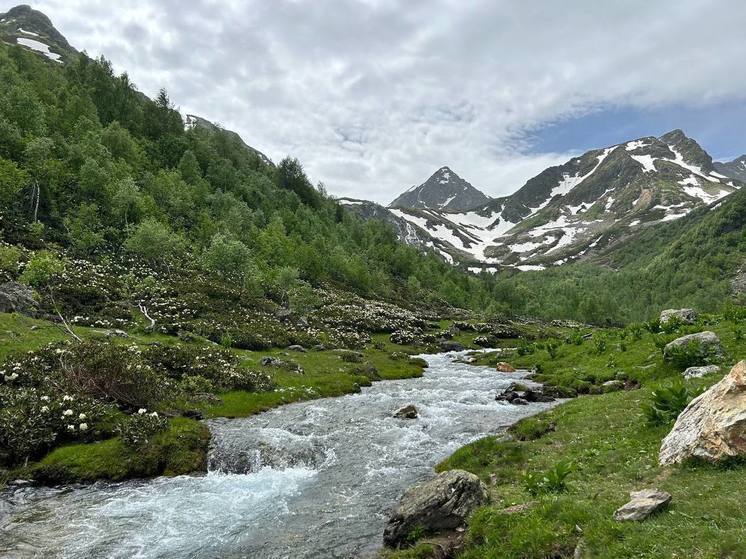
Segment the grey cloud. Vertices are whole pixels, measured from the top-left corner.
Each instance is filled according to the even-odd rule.
[[[582,0],[532,2],[440,0],[237,0],[155,1],[42,0],[34,6],[46,12],[75,47],[110,57],[117,71],[126,71],[145,93],[152,95],[163,85],[183,110],[200,114],[242,134],[245,140],[277,160],[288,153],[301,158],[314,181],[322,180],[331,193],[388,201],[410,184],[419,183],[444,163],[490,194],[506,194],[547,165],[567,159],[568,153],[528,155],[527,130],[612,103],[645,107],[669,103],[695,104],[745,96],[746,80],[738,70],[746,56],[746,42],[742,40],[746,4],[736,0],[718,3],[719,18],[713,17],[712,3],[702,0],[601,2]]]

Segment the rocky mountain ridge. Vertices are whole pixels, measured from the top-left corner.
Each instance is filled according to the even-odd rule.
[[[514,194],[496,199],[468,211],[450,212],[435,208],[391,208],[391,212],[442,242],[438,252],[448,252],[451,257],[474,267],[474,271],[485,269],[493,271],[502,266],[514,266],[524,270],[539,269],[582,259],[627,238],[641,228],[683,217],[696,208],[714,204],[743,185],[741,181],[717,170],[709,154],[679,129],[658,137],[646,137],[587,152],[559,166],[550,167],[531,179]]]
[[[444,166],[439,169],[424,182],[418,186],[413,186],[398,197],[390,204],[389,208],[437,209],[443,211],[465,211],[489,202],[490,198],[462,178],[448,167]]]

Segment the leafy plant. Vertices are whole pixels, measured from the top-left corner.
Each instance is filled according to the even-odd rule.
[[[651,401],[643,405],[643,410],[649,425],[664,425],[674,421],[685,408],[694,396],[683,382],[678,381],[666,386],[662,386],[652,392],[651,397]]]
[[[559,493],[567,490],[567,485],[566,481],[569,475],[575,470],[572,462],[560,461],[547,471],[536,473],[527,472],[524,477],[524,487],[528,493],[535,496],[547,493]]]

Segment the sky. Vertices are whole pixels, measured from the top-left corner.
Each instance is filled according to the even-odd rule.
[[[140,1],[40,0],[31,6],[44,12],[74,47],[93,56],[104,54],[118,72],[126,71],[139,89],[152,97],[163,86],[182,113],[196,114],[241,134],[244,140],[278,162],[287,154],[300,159],[313,182],[322,182],[331,194],[386,203],[445,164],[490,196],[506,195],[518,189],[528,178],[585,150],[681,128],[719,160],[746,154],[746,39],[744,35],[746,3],[741,0],[567,0],[563,1],[453,0],[181,0]],[[0,0],[0,12],[16,4]]]

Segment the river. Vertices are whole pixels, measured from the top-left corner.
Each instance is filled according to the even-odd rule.
[[[506,374],[456,361],[457,354],[422,355],[430,364],[422,378],[378,382],[356,394],[287,405],[248,418],[212,420],[208,423],[213,435],[208,474],[58,488],[12,486],[0,494],[0,556],[12,558],[248,558],[252,559],[353,558],[376,556],[386,519],[407,486],[433,475],[433,466],[459,447],[482,436],[498,432],[519,419],[546,409],[553,404],[514,405],[495,401],[495,395],[526,372]],[[394,419],[391,413],[407,404],[415,404],[421,416],[415,420]]]

